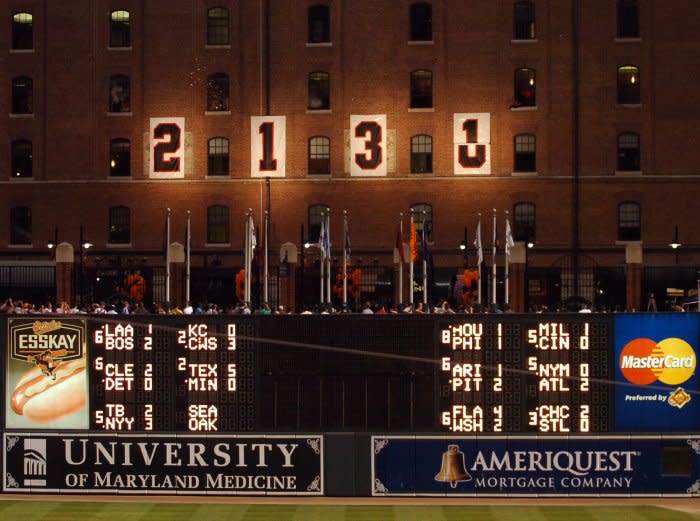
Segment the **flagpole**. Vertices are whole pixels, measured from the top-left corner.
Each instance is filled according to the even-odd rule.
[[[167,207],[166,232],[166,260],[165,295],[165,299],[166,303],[170,303],[170,229],[171,209]]]
[[[319,238],[320,258],[320,300],[319,305],[322,305],[324,300],[324,283],[325,279],[324,275],[325,263],[325,249],[324,245],[325,239],[325,228],[326,224],[325,217],[325,212],[321,212],[321,229]]]
[[[348,234],[347,211],[343,209],[343,221],[344,219],[343,228],[344,232],[343,243],[343,275],[342,273],[343,281],[343,307],[345,308],[347,305],[347,249],[348,239],[347,234]]]
[[[326,239],[327,239],[326,248],[327,265],[326,270],[326,302],[330,307],[331,301],[331,281],[330,283],[331,275],[331,271],[330,234],[330,208],[327,214]]]
[[[245,225],[244,244],[244,302],[249,302],[249,292],[250,286],[249,282],[250,270],[250,246],[251,242],[250,231],[250,208],[246,213]]]
[[[421,244],[423,276],[423,303],[426,308],[424,311],[427,312],[428,297],[427,292],[427,283],[428,279],[427,274],[427,241],[426,218],[426,212],[424,209],[423,213],[422,230],[422,244]]]
[[[414,276],[413,255],[413,251],[411,251],[409,262],[409,302],[412,306],[414,303],[414,299],[413,284]],[[413,234],[414,222],[413,210],[411,207],[410,212],[410,233]],[[412,240],[412,234],[411,237]]]
[[[496,260],[496,239],[497,235],[496,226],[496,216],[497,210],[493,208],[493,240],[492,263],[492,305],[496,305],[497,300],[496,291],[497,276],[496,271],[497,271]]]
[[[399,307],[403,302],[402,294],[403,292],[403,242],[403,214],[401,211],[400,216],[400,231],[399,236],[401,240],[396,246],[400,248],[399,252],[399,284],[398,303]]]
[[[189,305],[190,299],[191,270],[191,213],[188,209],[187,214],[187,218],[186,249],[186,275],[185,298],[185,305]]]
[[[509,249],[510,251],[509,242],[509,236],[510,234],[508,217],[509,213],[507,209],[505,212],[505,238],[504,242],[505,246],[505,264],[504,268],[505,290],[504,304],[509,304]]]
[[[483,252],[481,238],[481,230],[480,226],[481,222],[481,214],[479,211],[478,218],[477,230],[474,244],[477,251],[478,284],[478,304],[482,305],[482,274]]]
[[[269,278],[268,265],[268,253],[269,231],[269,214],[268,210],[265,210],[265,214],[264,233],[265,233],[264,240],[264,282],[264,292],[263,299],[265,303],[269,302],[268,295],[268,282]]]

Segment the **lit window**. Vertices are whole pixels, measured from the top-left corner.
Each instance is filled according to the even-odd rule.
[[[28,50],[33,49],[33,15],[26,12],[21,12],[19,13],[15,13],[12,17],[12,49],[17,50]]]
[[[535,135],[529,134],[521,134],[514,137],[514,172],[536,172],[536,140]]]
[[[514,39],[519,40],[530,40],[536,38],[535,23],[535,6],[534,2],[528,1],[518,1],[514,3]]]
[[[32,213],[30,208],[26,207],[14,207],[10,209],[10,243],[13,245],[32,245]]]
[[[131,240],[130,237],[130,208],[123,206],[117,206],[109,208],[109,228],[108,239],[110,244],[129,244]]]
[[[516,241],[522,241],[528,243],[534,243],[536,236],[536,209],[535,204],[528,202],[522,202],[514,205],[513,214],[513,239]]]
[[[32,177],[32,142],[27,140],[18,140],[13,142],[12,141],[11,150],[11,176],[14,178],[28,178]]]
[[[633,133],[622,133],[618,135],[617,152],[618,153],[617,166],[617,171],[640,171],[640,139],[639,134]]]
[[[515,70],[514,85],[514,107],[532,107],[536,106],[536,74],[534,69],[526,68],[520,68]]]
[[[330,138],[323,136],[314,136],[309,139],[308,158],[308,174],[330,174]]]
[[[308,8],[308,43],[325,43],[330,42],[330,32],[329,11],[329,7],[325,5],[314,5]]]
[[[116,113],[127,112],[131,112],[130,97],[130,81],[128,76],[122,75],[115,75],[110,78],[109,107],[109,112]]]
[[[640,104],[640,75],[638,67],[631,65],[626,65],[618,68],[617,75],[617,98],[618,104]]]
[[[207,242],[213,244],[224,244],[229,243],[229,210],[228,206],[218,205],[208,207],[207,212]]]
[[[641,240],[641,208],[639,204],[634,202],[623,202],[618,207],[618,240],[623,241],[637,241]]]
[[[215,112],[220,111],[229,111],[229,78],[227,74],[223,73],[215,73],[208,76],[207,87],[207,111]]]
[[[131,176],[130,165],[130,142],[128,139],[120,138],[110,140],[110,176]]]
[[[422,2],[412,4],[410,8],[410,41],[432,41],[432,6],[428,3]]]
[[[110,17],[110,38],[109,47],[130,47],[131,43],[130,20],[130,12],[125,10],[116,10],[111,12]]]
[[[27,77],[17,77],[12,80],[12,114],[33,114],[33,82],[31,78]]]
[[[638,0],[617,0],[617,38],[639,38],[640,34],[639,13],[639,4]]]
[[[308,81],[308,110],[330,110],[330,84],[329,73],[322,71],[316,71],[309,74]]]
[[[229,45],[229,11],[227,8],[219,7],[209,8],[207,12],[207,45]]]
[[[417,70],[410,73],[410,108],[432,108],[433,106],[432,92],[433,88],[432,83],[432,72],[429,70]]]
[[[229,176],[229,140],[223,137],[216,137],[209,140],[208,145],[208,176]]]
[[[428,135],[417,135],[412,137],[411,138],[411,173],[432,173],[432,164],[433,148],[432,137]]]

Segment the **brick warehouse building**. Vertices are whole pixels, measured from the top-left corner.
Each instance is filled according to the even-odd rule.
[[[0,32],[0,113],[8,114],[2,127],[0,199],[8,224],[0,229],[0,288],[5,295],[72,300],[104,299],[129,292],[129,275],[143,275],[147,298],[165,299],[163,242],[166,209],[171,208],[171,301],[184,301],[184,234],[187,211],[191,212],[192,299],[235,301],[236,276],[243,265],[245,213],[251,207],[257,227],[269,208],[270,300],[292,306],[318,300],[318,248],[303,249],[302,242],[318,240],[321,209],[329,208],[334,275],[342,258],[343,210],[347,211],[353,266],[362,270],[360,299],[398,300],[398,265],[394,247],[401,214],[407,241],[409,212],[414,208],[419,230],[426,219],[430,252],[430,301],[446,296],[451,277],[475,266],[474,235],[480,212],[484,250],[483,295],[489,293],[494,208],[498,211],[497,300],[503,302],[504,216],[509,210],[516,243],[511,250],[508,286],[512,308],[524,311],[531,303],[555,304],[577,295],[602,306],[646,309],[648,292],[656,293],[660,309],[668,298],[694,297],[700,262],[700,226],[693,217],[700,190],[695,130],[700,119],[700,92],[692,79],[700,76],[700,4],[695,0],[493,0],[412,2],[408,0],[143,0],[5,0],[1,7],[7,30]],[[402,300],[407,300],[407,271],[404,265]],[[79,243],[88,237],[93,247],[85,250]]]

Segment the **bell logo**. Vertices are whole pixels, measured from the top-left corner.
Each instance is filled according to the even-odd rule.
[[[657,381],[669,385],[677,385],[683,383],[693,376],[696,366],[696,354],[692,347],[684,340],[677,338],[667,338],[659,342],[646,338],[637,338],[625,345],[620,354],[619,362],[620,370],[627,381],[640,385],[648,385]]]

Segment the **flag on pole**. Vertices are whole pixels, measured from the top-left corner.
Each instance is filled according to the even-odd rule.
[[[511,248],[514,246],[514,242],[511,227],[508,219],[506,216],[505,237],[505,252],[506,256],[509,256]]]
[[[418,255],[417,246],[417,235],[415,221],[411,220],[410,237],[409,243],[410,249],[410,261],[411,263],[416,260]]]
[[[351,254],[351,246],[349,233],[347,215],[344,215],[344,251],[346,252],[346,256],[349,258]]]
[[[403,241],[402,226],[399,226],[397,233],[395,246],[397,250],[402,263],[406,265],[407,261],[405,254]]]
[[[330,245],[330,239],[329,235],[330,229],[330,215],[327,213],[326,218],[324,233],[323,245],[324,255],[329,260],[331,256]]]
[[[421,237],[421,259],[427,262],[429,254],[427,236],[427,228],[425,219],[422,224]]]
[[[252,213],[249,217],[249,225],[250,247],[250,251],[251,259],[252,261],[255,250],[257,246],[257,242],[255,228]]]
[[[477,257],[477,264],[480,265],[483,263],[483,250],[481,237],[481,233],[480,220],[479,220],[477,225],[474,243],[473,243],[476,249]]]

